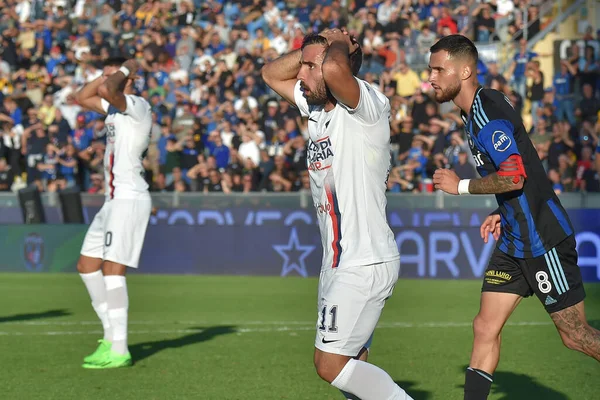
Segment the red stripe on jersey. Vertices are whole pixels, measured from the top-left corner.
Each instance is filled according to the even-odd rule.
[[[113,170],[114,166],[114,153],[111,153],[109,159],[109,180],[110,194],[110,198],[113,199],[114,197],[115,186],[114,185],[114,174]]]
[[[330,205],[329,214],[332,221],[333,238],[332,243],[333,257],[332,268],[338,267],[342,250],[341,243],[342,234],[341,233],[341,221],[339,209],[337,202],[337,196],[330,187],[326,186],[325,189],[328,201]]]

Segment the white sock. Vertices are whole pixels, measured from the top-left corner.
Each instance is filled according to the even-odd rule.
[[[104,277],[104,281],[106,286],[108,309],[108,317],[112,331],[112,345],[111,350],[119,354],[124,355],[128,353],[127,340],[128,301],[128,296],[125,276],[115,275],[109,275]]]
[[[372,364],[354,359],[350,359],[336,378],[331,384],[335,387],[341,390],[352,394],[363,400],[413,400],[403,389],[399,387],[385,371]]]
[[[107,310],[108,309],[106,288],[102,271],[100,270],[92,273],[83,274],[79,273],[86,287],[92,301],[92,305],[103,326],[104,334],[104,340],[110,341],[112,340],[109,320]]]

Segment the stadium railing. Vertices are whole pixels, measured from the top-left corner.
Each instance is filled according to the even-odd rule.
[[[213,193],[152,193],[153,206],[159,209],[179,208],[222,209],[234,207],[263,207],[301,209],[312,208],[312,198],[310,192],[304,191],[291,193],[233,193],[229,194]],[[494,196],[454,196],[445,194],[441,192],[433,193],[388,193],[388,208],[406,209],[485,209],[494,210],[497,206]],[[559,197],[564,207],[570,209],[600,208],[600,193],[562,193]],[[83,207],[101,207],[104,201],[104,195],[93,195],[81,194]],[[19,207],[18,195],[12,193],[1,193],[0,198],[0,208]],[[57,193],[42,193],[42,204],[47,207],[60,207]]]

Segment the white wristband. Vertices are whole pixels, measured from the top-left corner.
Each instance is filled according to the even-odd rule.
[[[121,66],[119,70],[120,71],[126,76],[124,77],[129,77],[130,73],[130,71],[127,67],[123,66]]]
[[[459,181],[458,186],[458,193],[459,195],[470,194],[469,189],[470,179],[463,179]]]

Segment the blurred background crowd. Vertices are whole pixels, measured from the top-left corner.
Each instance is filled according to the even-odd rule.
[[[453,168],[462,179],[477,176],[457,109],[450,103],[439,105],[431,100],[427,66],[429,48],[440,37],[459,32],[486,46],[502,43],[510,45],[511,55],[502,62],[480,62],[478,73],[480,84],[503,91],[523,116],[531,138],[557,191],[600,191],[600,185],[593,161],[598,143],[600,99],[599,33],[590,27],[565,53],[551,77],[544,77],[540,64],[552,62],[553,54],[534,53],[528,45],[550,21],[539,12],[549,2],[516,0],[469,1],[443,0],[293,0],[279,3],[271,0],[146,1],[126,0],[0,0],[0,191],[11,191],[33,183],[46,192],[77,185],[87,193],[104,193],[104,117],[80,108],[73,93],[102,73],[103,61],[113,56],[138,57],[142,66],[136,90],[152,103],[153,117],[151,144],[144,161],[147,179],[152,191],[205,192],[291,192],[309,188],[306,160],[306,123],[292,106],[278,98],[261,80],[260,69],[266,62],[300,46],[305,34],[333,27],[345,27],[360,40],[365,55],[360,77],[378,86],[391,100],[392,168],[387,186],[390,192],[432,192],[431,177],[437,167]]]

